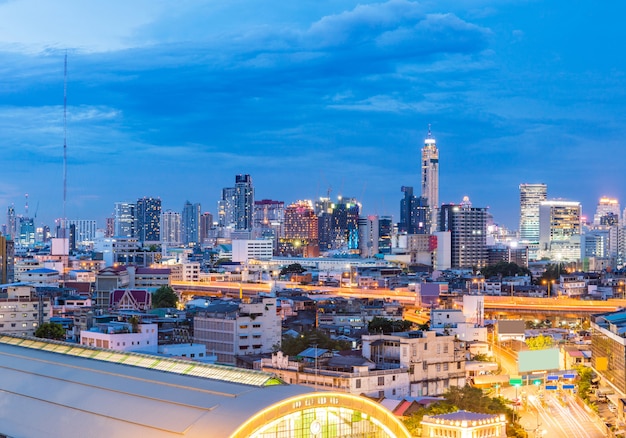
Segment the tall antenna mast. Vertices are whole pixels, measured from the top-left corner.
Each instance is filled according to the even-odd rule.
[[[64,61],[64,102],[63,117],[64,133],[63,156],[63,213],[61,226],[63,230],[63,237],[67,237],[65,232],[66,224],[66,204],[67,182],[67,52],[66,50]]]

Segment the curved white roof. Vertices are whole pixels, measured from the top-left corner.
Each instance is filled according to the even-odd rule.
[[[270,405],[291,397],[312,392],[309,388],[295,385],[275,384],[272,374],[212,366],[231,381],[194,376],[156,369],[88,358],[68,354],[71,349],[82,350],[82,355],[103,355],[103,351],[112,358],[120,359],[126,353],[84,348],[78,345],[47,342],[39,340],[0,336],[0,408],[2,415],[0,434],[24,437],[59,436],[68,437],[104,437],[147,436],[156,438],[167,437],[228,437],[247,419]],[[163,363],[161,357],[145,355],[130,355],[127,364],[151,359],[154,364]],[[243,382],[249,377],[248,383],[237,383],[233,377],[241,372]],[[195,365],[191,362],[174,361],[189,369]],[[21,341],[24,345],[13,345]]]

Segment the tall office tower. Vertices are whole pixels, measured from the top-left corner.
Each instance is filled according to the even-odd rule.
[[[600,225],[607,225],[607,223],[612,223],[616,221],[619,223],[620,217],[620,205],[618,200],[604,196],[600,198],[594,215],[593,224],[597,226]]]
[[[254,190],[252,186],[252,181],[250,175],[247,174],[243,175],[236,175],[235,180],[235,230],[252,230],[253,220],[254,196]]]
[[[402,186],[401,190],[404,194],[404,198],[401,200],[400,209],[400,222],[398,225],[398,231],[410,234],[429,234],[431,230],[431,210],[426,199],[422,197],[416,197],[413,193],[413,187]]]
[[[50,241],[52,237],[50,229],[50,227],[46,225],[44,225],[43,224],[42,229],[43,242],[46,243],[50,242]]]
[[[160,198],[145,197],[137,200],[136,213],[137,239],[142,243],[151,242],[155,243],[160,241],[161,202]]]
[[[277,244],[279,237],[283,237],[283,231],[284,215],[285,211],[284,202],[265,199],[263,200],[254,202],[253,225],[255,237],[271,239]],[[274,249],[278,248],[276,244]]]
[[[7,236],[0,236],[0,278],[1,284],[6,284],[14,282],[14,256],[15,258],[14,249],[14,242]]]
[[[579,261],[581,256],[581,218],[582,208],[580,202],[559,200],[549,200],[540,202],[539,213],[539,228],[540,232],[539,239],[539,257],[546,257],[556,261]]]
[[[222,227],[235,228],[235,216],[236,194],[236,188],[222,188],[222,199],[218,203],[218,225]]]
[[[74,233],[75,242],[76,247],[86,247],[95,240],[96,230],[96,220],[66,220],[67,226],[74,225],[75,229],[75,235]]]
[[[539,243],[539,206],[541,202],[546,200],[547,196],[547,185],[542,183],[536,184],[529,184],[525,183],[519,185],[520,195],[520,241],[527,243]]]
[[[162,243],[169,247],[179,246],[181,243],[181,233],[182,223],[180,214],[171,210],[167,210],[161,214],[161,239]]]
[[[318,234],[320,250],[325,251],[333,249],[332,218],[332,213],[335,206],[329,197],[320,197],[315,203],[315,212],[318,217]]]
[[[183,207],[181,221],[182,221],[181,225],[182,233],[181,235],[183,244],[189,246],[193,246],[200,243],[200,229],[201,205],[198,203],[193,204],[188,201],[187,200]]]
[[[105,220],[105,228],[104,237],[113,237],[115,234],[115,218],[113,217],[107,217]]]
[[[332,213],[332,225],[333,249],[340,249],[355,253],[358,253],[358,223],[361,206],[355,198],[345,198],[339,197],[338,201],[334,206]]]
[[[371,258],[379,253],[379,229],[380,231],[379,217],[374,215],[370,215],[365,217],[360,217],[358,223],[358,230],[359,236],[358,243],[361,258]]]
[[[213,216],[210,212],[206,212],[201,215],[200,220],[200,243],[204,243],[209,237],[210,230],[213,228]]]
[[[311,201],[298,201],[285,208],[284,215],[284,223],[283,236],[279,240],[278,250],[279,254],[284,255],[311,257],[315,257],[319,255],[318,235],[318,219],[314,211]]]
[[[428,232],[432,233],[436,231],[436,226],[438,214],[439,202],[439,155],[435,140],[432,136],[429,124],[428,136],[425,140],[424,146],[422,149],[422,198],[426,198],[428,205],[431,209],[431,228]]]
[[[68,241],[69,249],[70,253],[74,253],[76,251],[77,247],[77,233],[76,224],[67,224],[66,222],[66,228],[68,232],[67,237],[68,235]],[[57,234],[63,228],[59,227],[60,228],[57,230]]]
[[[442,232],[450,232],[451,252],[451,268],[463,268],[482,267],[486,265],[487,261],[487,249],[486,245],[487,225],[487,208],[472,207],[468,197],[464,197],[462,204],[445,204],[441,206],[439,221],[439,230]]]
[[[131,238],[137,237],[136,210],[136,204],[127,202],[117,202],[114,207],[115,209],[114,213],[115,223],[115,236]]]
[[[393,221],[391,216],[381,216],[379,219],[379,228],[378,232],[379,238],[378,247],[379,253],[384,254],[391,254],[392,239],[393,229]]]
[[[35,244],[35,227],[33,218],[22,217],[19,221],[19,244],[23,247],[27,247],[32,248]]]
[[[7,235],[12,239],[10,240],[15,240],[18,235],[18,219],[17,219],[14,206],[9,206],[7,212]]]

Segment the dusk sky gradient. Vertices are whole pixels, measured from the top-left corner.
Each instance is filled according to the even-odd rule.
[[[586,215],[592,216],[600,196],[618,197],[626,207],[626,61],[625,2],[507,1],[295,1],[250,0],[206,1],[111,0],[105,1],[0,0],[0,132],[2,172],[0,178],[0,223],[6,222],[6,208],[13,203],[18,214],[24,214],[24,194],[28,192],[31,216],[39,204],[37,224],[50,224],[63,213],[63,57],[68,53],[68,143],[67,218],[96,219],[102,228],[116,201],[134,201],[141,196],[161,196],[163,208],[181,211],[185,200],[202,203],[202,210],[214,213],[223,187],[233,187],[235,173],[251,174],[257,199],[281,200],[288,204],[299,199],[314,199],[327,193],[360,198],[365,214],[391,215],[399,221],[400,186],[420,187],[420,151],[430,123],[440,152],[440,203],[460,202],[466,194],[476,207],[488,207],[497,222],[517,230],[519,218],[519,183],[548,183],[548,197],[581,201]]]

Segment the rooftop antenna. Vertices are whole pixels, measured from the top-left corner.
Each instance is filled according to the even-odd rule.
[[[61,227],[63,231],[63,237],[67,237],[65,232],[66,222],[66,204],[67,182],[67,50],[64,59],[64,97],[63,120],[64,139],[63,148],[63,213]]]
[[[29,196],[27,192],[25,195],[25,216],[27,219],[28,215],[28,209],[29,211],[28,202],[28,198]]]
[[[428,138],[431,138],[432,137],[431,128],[431,124],[428,124]]]

